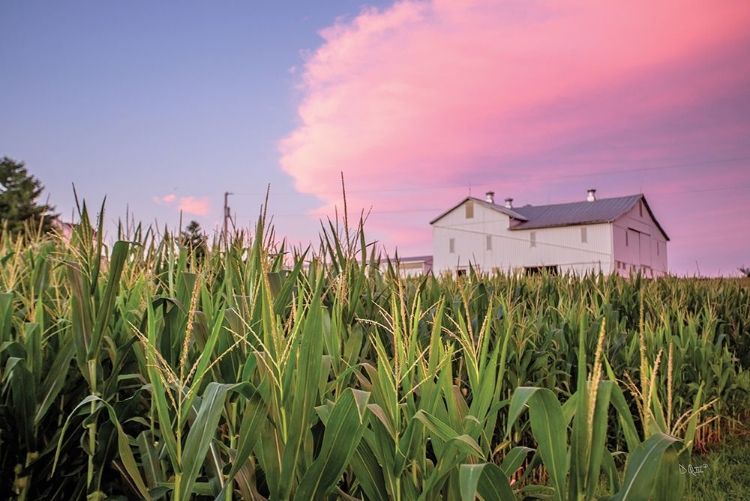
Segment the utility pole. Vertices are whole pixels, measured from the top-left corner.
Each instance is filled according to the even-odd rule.
[[[225,246],[225,250],[229,248],[228,233],[228,221],[231,219],[230,210],[228,203],[228,196],[234,194],[229,192],[225,192],[224,197],[224,209],[223,232],[223,238]]]

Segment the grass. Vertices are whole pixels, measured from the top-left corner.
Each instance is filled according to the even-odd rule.
[[[685,501],[745,501],[750,499],[750,436],[747,432],[743,434],[732,435],[725,442],[711,446],[706,454],[695,455],[690,463],[697,466],[707,466],[702,473],[693,475],[685,474],[687,482]]]
[[[688,466],[694,466],[693,474],[678,468],[686,483],[684,494],[680,501],[745,501],[750,500],[750,439],[750,432],[746,431],[742,432],[738,430],[720,443],[716,443],[709,445],[704,453],[693,455],[688,464],[683,465],[686,471]],[[601,479],[599,484],[596,495],[604,497],[608,491],[607,481]],[[625,472],[620,469],[621,478]]]

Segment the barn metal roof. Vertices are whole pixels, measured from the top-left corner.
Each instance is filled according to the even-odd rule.
[[[524,216],[528,220],[511,225],[510,230],[522,230],[542,228],[601,223],[608,223],[614,221],[629,211],[641,200],[655,223],[668,241],[669,238],[654,216],[643,194],[597,200],[592,202],[584,201],[571,203],[535,206],[529,206],[514,208],[514,210]]]
[[[525,216],[528,221],[513,226],[513,229],[526,229],[585,224],[611,222],[632,209],[642,197],[639,195],[602,199],[591,202],[585,201],[561,204],[519,207],[514,210]]]

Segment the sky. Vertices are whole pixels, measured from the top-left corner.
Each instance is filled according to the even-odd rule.
[[[221,226],[225,191],[237,228],[253,227],[270,186],[269,210],[277,236],[295,245],[317,244],[321,220],[343,213],[342,174],[350,220],[367,213],[366,238],[392,255],[431,254],[431,220],[467,196],[494,191],[496,199],[513,198],[516,205],[583,201],[588,188],[596,188],[599,199],[643,193],[668,236],[669,270],[678,275],[732,275],[750,260],[750,2],[742,0],[632,2],[572,2],[475,0],[242,2],[238,1],[68,2],[7,0],[0,3],[0,155],[22,162],[45,185],[44,195],[66,221],[74,217],[74,191],[93,208],[106,199],[105,221],[110,229],[128,214],[140,222],[173,229],[194,219],[211,233]]]

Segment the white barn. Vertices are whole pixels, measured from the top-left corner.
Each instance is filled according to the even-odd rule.
[[[433,270],[436,275],[445,272],[465,274],[470,264],[480,270],[490,272],[534,273],[544,269],[553,273],[617,273],[626,276],[632,272],[640,272],[647,277],[657,277],[667,273],[667,248],[668,236],[656,219],[643,194],[607,199],[596,199],[593,188],[585,201],[552,205],[513,207],[513,199],[506,199],[504,205],[494,204],[494,192],[488,192],[485,200],[468,197],[433,220]]]

